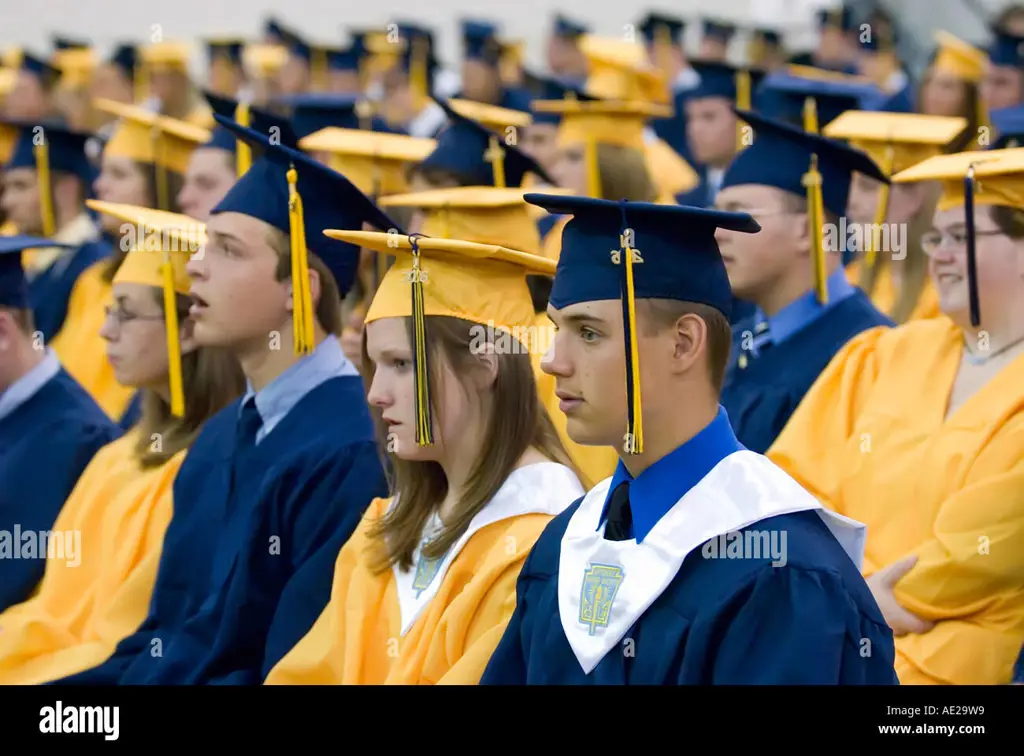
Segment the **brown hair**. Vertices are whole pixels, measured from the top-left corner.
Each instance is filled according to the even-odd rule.
[[[989,209],[990,216],[997,227],[1001,232],[1010,238],[1016,240],[1024,239],[1024,210],[1014,207],[1002,205],[991,205]]]
[[[315,315],[318,323],[325,331],[339,337],[342,332],[342,300],[338,285],[333,275],[320,258],[308,250],[308,261],[310,269],[316,271],[320,280],[320,298],[315,304]],[[279,229],[270,227],[268,233],[268,243],[278,256],[278,264],[275,273],[276,281],[285,281],[291,277],[292,271],[290,243],[287,235]]]
[[[180,192],[184,179],[180,173],[168,170],[164,171],[167,181],[167,192],[169,203],[169,207],[157,207],[158,201],[156,189],[157,185],[157,174],[156,167],[152,164],[139,161],[133,161],[134,165],[145,177],[147,196],[144,207],[176,213],[180,213],[180,208],[177,202],[177,197]],[[116,241],[103,269],[102,277],[107,283],[111,283],[116,275],[128,252],[120,240]]]
[[[927,256],[923,252],[921,238],[931,225],[941,186],[936,184],[925,188],[926,197],[919,212],[912,217],[908,224],[908,232],[906,257],[901,263],[901,281],[892,312],[889,316],[898,324],[904,323],[909,319],[919,300],[928,278]],[[869,297],[873,294],[883,269],[895,263],[885,255],[878,255],[874,267],[869,266],[862,260],[858,272],[858,285]]]
[[[658,194],[652,178],[647,168],[645,155],[641,150],[618,145],[597,144],[597,157],[602,199],[653,202],[657,200]]]
[[[525,452],[532,447],[550,459],[576,471],[539,396],[529,351],[525,347],[519,352],[497,351],[497,376],[491,390],[494,401],[487,423],[486,435],[467,482],[467,489],[452,518],[422,552],[427,558],[436,558],[447,552],[466,530],[471,520],[494,496],[512,472]],[[440,465],[431,461],[407,461],[394,457],[391,461],[391,490],[398,493],[396,505],[374,525],[370,533],[376,553],[372,569],[380,573],[396,565],[407,570],[412,564],[412,557],[430,517],[448,493],[448,482]],[[473,353],[481,326],[466,320],[445,316],[426,317],[426,342],[429,346],[432,408],[435,417],[443,416],[443,408],[436,404],[444,376],[440,365],[447,365],[457,377],[482,369]],[[374,366],[368,355],[364,331],[362,372],[368,391],[373,382]],[[379,436],[382,440],[387,436],[379,410],[373,409]],[[405,318],[410,344],[414,336],[412,318]]]
[[[981,97],[978,85],[960,78],[961,92],[961,104],[960,111],[957,115],[966,119],[968,123],[964,129],[944,151],[948,153],[957,153],[969,149],[971,144],[978,137],[979,129],[983,124],[979,123],[979,106]],[[915,94],[915,102],[920,103],[923,92],[929,81],[933,71],[929,68],[922,78]]]
[[[0,311],[2,311],[10,313],[15,324],[25,335],[32,336],[35,332],[35,328],[34,315],[32,309],[25,309],[6,307],[0,307]]]
[[[135,451],[143,469],[161,466],[179,452],[190,447],[208,419],[235,400],[245,390],[245,377],[236,359],[228,352],[212,347],[201,347],[182,357],[183,392],[185,399],[185,414],[181,419],[172,415],[168,403],[155,391],[143,389],[142,412],[138,426],[139,436]],[[177,301],[179,323],[188,317],[189,299],[179,294]],[[153,286],[153,297],[163,312],[163,293]]]
[[[639,299],[636,304],[640,314],[639,325],[644,328],[648,334],[653,334],[664,329],[673,327],[683,315],[695,315],[705,322],[707,329],[707,361],[710,380],[716,393],[721,393],[732,348],[732,331],[728,318],[719,310],[706,304],[664,299]]]

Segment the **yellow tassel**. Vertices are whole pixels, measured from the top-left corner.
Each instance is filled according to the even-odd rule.
[[[155,172],[157,209],[165,211],[171,211],[167,171],[163,164],[161,132],[158,124],[154,123],[150,133],[153,156],[153,163]]]
[[[827,304],[828,298],[827,294],[825,256],[822,236],[824,215],[822,192],[822,177],[818,169],[818,160],[817,155],[812,155],[810,168],[803,178],[803,183],[807,190],[808,221],[812,256],[815,290],[818,301],[822,304]]]
[[[602,198],[602,187],[598,151],[596,140],[592,138],[588,138],[585,145],[585,154],[588,196],[599,199]]]
[[[804,130],[810,133],[818,134],[819,132],[815,98],[809,97],[805,99],[803,114],[803,120]]]
[[[412,269],[409,274],[412,290],[412,309],[414,325],[414,355],[416,422],[416,441],[419,446],[433,445],[432,424],[432,414],[430,401],[429,370],[428,361],[423,286],[427,278],[426,273],[421,267],[421,260],[418,244],[412,239]]]
[[[485,159],[492,164],[494,184],[495,188],[506,188],[506,183],[504,165],[504,151],[499,143],[497,135],[491,135],[488,148],[484,155]]]
[[[317,48],[312,50],[311,61],[311,74],[313,90],[319,92],[326,91],[327,87],[327,55],[326,50]]]
[[[313,311],[309,277],[309,271],[302,200],[297,187],[298,176],[295,168],[291,167],[287,173],[289,192],[289,211],[293,296],[293,326],[295,355],[309,355],[315,347],[315,339],[313,321]]]
[[[880,240],[881,227],[885,222],[888,210],[890,187],[889,183],[883,183],[881,187],[877,209],[865,257],[865,264],[872,270],[877,263],[877,256]],[[895,148],[890,144],[886,148],[883,158],[882,170],[888,177],[892,174],[895,157]]]
[[[736,76],[736,104],[738,109],[748,111],[751,109],[751,78],[748,70],[738,70]],[[741,121],[737,119],[736,151],[738,152],[744,148],[744,134],[747,126]]]
[[[627,327],[629,335],[629,342],[628,346],[632,384],[632,395],[629,399],[632,412],[632,423],[627,426],[625,452],[632,454],[640,454],[643,450],[643,432],[639,358],[636,328],[636,314],[633,261],[633,250],[629,242],[631,231],[627,229],[620,237],[621,246],[623,250],[626,279],[626,303]]]
[[[665,77],[667,81],[671,81],[672,69],[671,55],[672,43],[670,30],[663,24],[658,24],[655,28],[655,54],[657,65],[661,72]]]
[[[242,177],[250,168],[252,161],[251,147],[242,140],[238,140],[237,145],[237,154],[236,163],[237,177]],[[249,102],[240,101],[235,112],[235,120],[240,125],[246,127],[250,127],[251,123],[251,116]]]
[[[176,417],[184,417],[184,400],[179,327],[173,267],[170,260],[169,252],[165,249],[163,253],[163,263],[161,267],[161,274],[163,286],[165,316],[169,365],[169,379],[171,399],[171,413]]]
[[[134,96],[136,104],[141,104],[146,100],[149,94],[148,77],[148,72],[144,63],[140,61],[136,64],[134,72]]]
[[[42,218],[43,234],[47,237],[53,236],[56,231],[56,224],[54,211],[47,138],[44,127],[43,138],[34,144],[33,150],[36,163],[38,177],[40,209]]]
[[[409,80],[414,99],[414,105],[417,109],[421,109],[429,95],[428,73],[427,69],[429,52],[426,40],[419,36],[414,36],[411,41]]]

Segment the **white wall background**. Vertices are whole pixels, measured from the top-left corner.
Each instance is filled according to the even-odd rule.
[[[106,51],[119,41],[146,40],[156,24],[166,39],[198,40],[206,36],[244,36],[250,39],[260,33],[263,18],[271,12],[318,43],[337,43],[343,39],[342,30],[350,26],[382,25],[398,19],[416,20],[434,27],[440,35],[441,55],[449,63],[459,60],[460,48],[457,30],[461,17],[486,17],[502,22],[506,36],[526,40],[529,63],[542,64],[543,48],[552,15],[558,11],[591,23],[597,33],[607,35],[621,34],[625,24],[637,21],[647,10],[659,10],[695,20],[706,14],[750,26],[762,23],[786,30],[792,46],[808,46],[814,42],[813,14],[816,9],[833,4],[828,0],[658,0],[647,2],[632,0],[405,0],[127,0],[0,0],[0,47],[22,45],[41,54],[49,52],[51,32],[90,39],[99,50]],[[695,45],[699,35],[699,23],[691,23],[687,39]],[[202,66],[202,47],[196,44],[195,66]],[[907,3],[932,3],[937,0],[901,0]]]

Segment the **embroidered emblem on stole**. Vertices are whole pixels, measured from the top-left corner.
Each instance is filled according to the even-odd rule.
[[[584,574],[581,589],[579,622],[589,628],[589,635],[594,636],[599,628],[604,628],[608,626],[614,601],[624,577],[624,569],[620,566],[591,563]]]

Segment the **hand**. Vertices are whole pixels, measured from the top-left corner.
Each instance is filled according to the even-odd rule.
[[[897,638],[910,633],[925,633],[933,627],[934,623],[924,620],[901,607],[894,597],[894,586],[916,563],[918,559],[917,555],[911,555],[880,570],[867,579],[867,583],[886,621]]]

